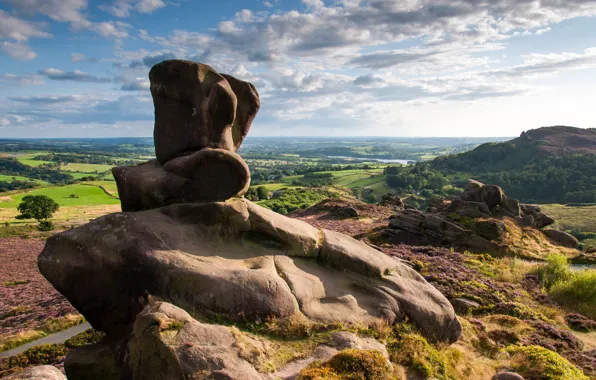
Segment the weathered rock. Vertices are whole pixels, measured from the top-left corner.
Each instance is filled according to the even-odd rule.
[[[455,298],[451,300],[450,301],[454,308],[457,313],[464,315],[466,314],[473,309],[477,308],[481,306],[478,302],[465,298],[464,298],[458,297],[460,298]]]
[[[131,336],[127,337],[117,344],[123,346],[124,355],[119,355],[106,345],[99,344],[92,348],[97,354],[90,355],[86,348],[74,350],[66,359],[65,367],[69,380],[103,379],[108,380],[126,378],[133,380],[152,380],[169,379],[173,380],[200,379],[265,379],[250,364],[239,356],[235,337],[229,329],[223,326],[202,324],[195,320],[183,310],[167,303],[151,303],[136,317]],[[92,358],[100,359],[94,362]]]
[[[492,185],[485,185],[477,181],[470,180],[461,197],[439,204],[438,200],[425,212],[414,210],[404,210],[399,212],[390,219],[389,228],[394,231],[386,231],[382,233],[383,237],[394,244],[399,243],[414,245],[436,245],[477,252],[492,252],[500,254],[509,253],[509,248],[504,242],[508,232],[504,218],[512,220],[521,227],[530,227],[541,228],[554,222],[554,220],[542,213],[539,207],[531,205],[520,205],[518,201],[510,198],[505,195],[500,187]],[[569,247],[573,246],[571,241],[566,241]]]
[[[465,188],[461,199],[465,201],[481,202],[486,204],[491,213],[496,216],[505,216],[520,217],[520,211],[519,202],[506,196],[503,191],[499,186],[491,185],[485,185],[477,181],[470,180]]]
[[[245,162],[235,153],[220,149],[205,148],[193,154],[172,159],[163,166],[156,161],[152,161],[134,166],[114,167],[112,171],[117,183],[123,211],[137,211],[155,208],[175,203],[187,203],[221,201],[237,196],[241,196],[248,190],[250,183],[250,172]]]
[[[508,372],[500,372],[493,376],[491,380],[524,380],[524,378],[520,375],[516,373],[506,371]]]
[[[162,165],[174,158],[205,148],[220,148],[233,152],[237,150],[247,134],[260,106],[258,93],[252,84],[238,80],[228,75],[219,74],[209,66],[194,62],[178,60],[169,60],[156,64],[151,70],[149,75],[155,110],[155,124],[154,135],[157,159]]]
[[[98,343],[98,344],[89,345],[73,349],[69,351],[65,360],[65,371],[69,379],[101,380],[120,379],[122,370],[116,359],[118,355],[114,347],[107,344]]]
[[[542,231],[552,242],[558,245],[574,249],[579,247],[579,243],[578,239],[571,235],[563,231],[556,230],[552,229],[548,229]]]
[[[406,315],[417,324],[429,339],[452,342],[459,337],[461,327],[450,304],[445,297],[408,266],[348,236],[328,231],[320,232],[303,222],[287,218],[244,200],[238,199],[222,203],[173,205],[143,212],[112,214],[95,220],[85,225],[50,238],[38,261],[41,272],[87,319],[95,328],[116,335],[132,322],[143,305],[143,296],[147,293],[199,313],[218,313],[233,319],[253,320],[270,316],[287,317],[301,311],[310,319],[333,322],[367,323],[373,318],[383,317],[392,323]]]
[[[397,196],[390,193],[382,196],[381,199],[380,205],[383,206],[391,206],[395,208],[404,208],[404,204],[402,199],[398,196]]]
[[[65,380],[67,379],[61,371],[55,367],[48,365],[44,365],[42,366],[37,366],[28,368],[22,371],[8,376],[2,379],[9,380]]]
[[[360,216],[359,212],[353,207],[347,206],[345,207],[337,207],[333,209],[329,212],[329,218],[343,220],[341,219],[355,218]]]
[[[539,206],[533,205],[523,204],[525,205],[520,205],[520,208],[524,217],[528,218],[531,222],[529,226],[540,229],[555,223],[555,220],[549,216],[543,213]]]

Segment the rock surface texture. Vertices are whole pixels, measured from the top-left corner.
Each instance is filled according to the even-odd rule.
[[[155,66],[149,73],[156,111],[155,140],[158,160],[135,166],[114,169],[124,212],[107,215],[82,226],[51,237],[37,260],[40,271],[95,328],[107,334],[101,343],[70,351],[64,366],[69,379],[269,379],[258,366],[246,358],[234,330],[224,326],[200,323],[190,316],[253,323],[269,319],[304,318],[311,323],[370,326],[383,320],[390,324],[409,318],[429,340],[451,343],[459,338],[462,328],[449,301],[408,265],[348,236],[285,217],[239,197],[247,188],[250,175],[242,159],[234,153],[244,138],[259,106],[256,90],[249,84],[216,72],[208,66],[184,61],[166,61]],[[382,345],[341,334],[319,350],[323,358],[344,348],[361,347],[383,351]],[[284,374],[292,374],[301,368],[297,363],[290,363]]]
[[[29,368],[25,370],[8,376],[2,379],[9,380],[66,380],[66,378],[62,372],[55,367],[47,365],[43,365]]]
[[[541,229],[554,223],[552,218],[544,214],[538,206],[521,204],[517,200],[507,197],[499,186],[485,185],[477,181],[470,180],[461,197],[440,204],[432,203],[427,212],[409,209],[399,211],[391,217],[388,230],[383,231],[384,237],[395,243],[401,243],[413,245],[435,245],[479,252],[494,252],[503,253],[508,247],[502,243],[508,234],[506,219],[510,220],[521,228]],[[544,230],[539,232],[549,238],[552,243],[570,248],[575,248],[579,245],[574,237],[564,232],[555,230]]]
[[[174,203],[221,201],[244,194],[248,189],[250,178],[248,168],[240,156],[235,154],[247,134],[260,106],[259,96],[253,85],[224,74],[220,74],[207,65],[183,60],[168,60],[153,66],[149,75],[155,110],[155,123],[154,136],[157,160],[140,165],[114,168],[113,173],[118,185],[123,211],[136,211],[154,208]]]

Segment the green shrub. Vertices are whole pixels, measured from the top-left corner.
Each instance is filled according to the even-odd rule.
[[[574,366],[569,361],[558,354],[545,348],[538,346],[512,346],[507,350],[513,355],[511,362],[514,370],[528,380],[589,380],[589,378],[583,374],[581,370]]]
[[[47,220],[43,220],[42,222],[41,220],[38,227],[39,231],[50,231],[54,230],[55,226],[54,225],[51,221]]]
[[[300,380],[363,380],[388,380],[392,378],[391,369],[385,357],[378,350],[367,350],[347,349],[335,355],[328,361],[323,363],[319,362],[315,362],[301,372],[298,378]]]
[[[64,345],[68,348],[76,348],[81,347],[87,345],[98,343],[102,339],[105,337],[105,333],[93,329],[89,329],[72,337],[65,341]]]
[[[535,271],[541,283],[547,290],[557,283],[568,280],[571,276],[571,272],[569,268],[567,256],[560,254],[551,254],[547,256],[545,265],[538,268]]]
[[[440,380],[455,378],[449,375],[449,366],[445,357],[423,337],[417,333],[416,329],[408,324],[401,324],[394,327],[394,335],[387,342],[387,347],[390,355],[391,361],[400,364],[424,378],[429,378],[433,377]]]
[[[577,272],[572,272],[569,278],[565,281],[561,281],[554,284],[550,289],[549,294],[555,301],[591,318],[596,318],[596,270],[585,270]]]
[[[67,351],[64,345],[60,344],[47,344],[34,347],[18,355],[7,358],[6,360],[0,361],[0,378],[22,370],[28,367],[42,365],[47,365],[59,362],[65,357]]]

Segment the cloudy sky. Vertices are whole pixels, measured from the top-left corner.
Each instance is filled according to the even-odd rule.
[[[152,135],[153,108],[147,76],[150,66],[164,59],[185,58],[209,64],[217,70],[252,82],[260,92],[262,107],[250,133],[254,136],[280,135],[291,136],[512,136],[528,129],[557,124],[596,128],[596,0],[186,0],[0,0],[0,137],[91,137],[146,136]]]

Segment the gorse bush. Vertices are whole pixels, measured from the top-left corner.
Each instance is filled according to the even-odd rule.
[[[512,367],[527,380],[589,380],[589,378],[583,374],[581,370],[576,367],[567,360],[555,352],[549,350],[540,346],[510,346],[509,351],[512,355]]]
[[[534,271],[538,276],[542,285],[556,302],[591,318],[596,318],[596,270],[571,271],[567,259],[564,255],[556,254],[552,254],[547,257],[547,263]]]
[[[552,254],[547,256],[546,263],[545,265],[538,268],[535,271],[542,285],[548,290],[554,285],[559,282],[565,281],[572,276],[571,270],[569,268],[567,257],[561,254]]]
[[[549,295],[559,303],[579,312],[591,318],[596,318],[596,270],[582,270],[584,271],[572,272],[570,277],[565,281],[561,281],[554,284],[549,291]]]

